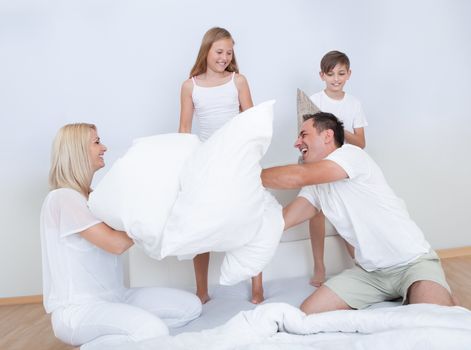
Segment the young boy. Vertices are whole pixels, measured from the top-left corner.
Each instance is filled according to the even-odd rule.
[[[344,53],[337,51],[329,51],[322,59],[320,63],[321,70],[319,74],[321,79],[325,82],[325,89],[309,97],[321,111],[331,113],[344,123],[345,142],[363,148],[366,146],[364,127],[368,125],[360,102],[354,97],[344,91],[344,87],[351,75],[350,63],[348,56]],[[320,213],[310,220],[309,227],[314,260],[314,274],[310,282],[313,286],[318,287],[325,281],[324,250],[325,228],[325,219],[324,214]],[[347,244],[350,255],[354,254],[353,249]]]

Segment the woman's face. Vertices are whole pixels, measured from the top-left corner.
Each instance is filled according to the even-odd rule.
[[[107,149],[105,145],[101,144],[100,139],[95,129],[91,129],[91,135],[89,149],[89,157],[93,172],[97,171],[105,166],[105,163],[103,157]]]

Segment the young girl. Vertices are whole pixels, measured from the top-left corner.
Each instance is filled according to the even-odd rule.
[[[207,31],[203,38],[196,61],[190,73],[190,77],[183,84],[181,90],[181,107],[179,133],[190,133],[192,129],[193,115],[197,118],[199,129],[199,136],[202,141],[206,140],[229,120],[241,112],[253,106],[250,90],[246,79],[239,71],[234,51],[234,41],[231,35],[226,29],[216,27]],[[203,304],[209,300],[208,289],[208,277],[209,253],[198,254],[194,259],[194,265],[197,289],[196,293]],[[257,304],[264,300],[263,295],[262,277],[261,273],[257,276],[252,278],[252,297],[251,302]]]
[[[153,287],[145,288],[125,288],[123,284],[123,269],[120,255],[133,245],[133,241],[124,232],[113,229],[95,217],[88,208],[87,202],[94,173],[105,166],[103,156],[107,149],[101,142],[95,126],[91,124],[81,123],[66,125],[59,130],[53,145],[49,182],[51,190],[42,205],[40,224],[42,255],[44,306],[47,313],[51,313],[51,321],[55,335],[64,342],[76,346],[93,341],[96,345],[129,340],[137,341],[168,334],[167,326],[174,327],[182,326],[200,315],[201,309],[200,299],[190,293],[174,289]]]

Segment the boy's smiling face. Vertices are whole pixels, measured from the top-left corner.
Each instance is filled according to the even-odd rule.
[[[322,80],[326,82],[326,88],[327,92],[336,93],[343,92],[344,85],[349,80],[352,71],[348,69],[346,65],[342,64],[337,64],[332,70],[326,73],[324,72],[320,72],[320,76]]]

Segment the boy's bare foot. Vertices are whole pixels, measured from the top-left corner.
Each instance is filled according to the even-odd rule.
[[[314,274],[312,278],[311,276],[310,283],[311,285],[317,288],[319,288],[325,281],[325,269],[321,268],[319,269],[314,269]]]
[[[208,294],[209,293],[196,293],[196,294],[199,298],[202,304],[204,304],[210,300],[210,298]]]

